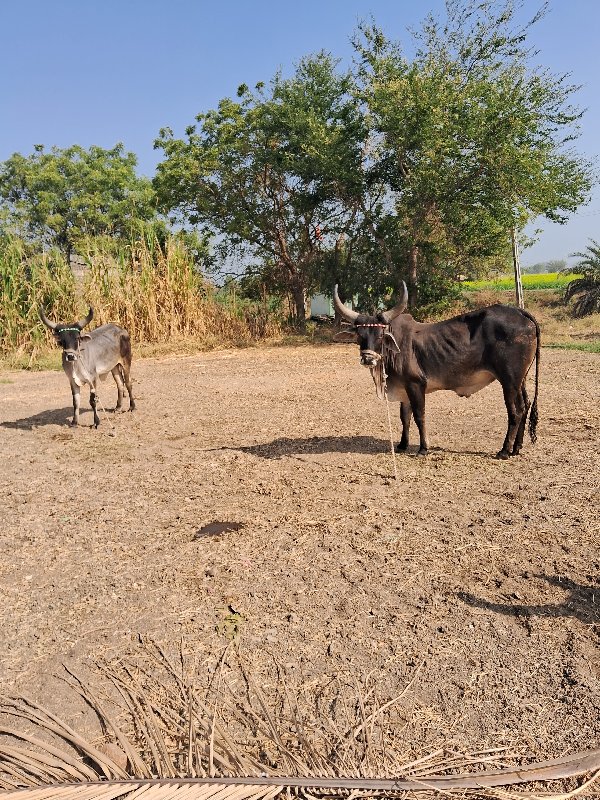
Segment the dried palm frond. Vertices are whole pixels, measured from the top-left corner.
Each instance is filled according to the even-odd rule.
[[[468,754],[444,750],[417,757],[408,752],[398,753],[395,744],[396,709],[413,682],[397,697],[381,701],[371,678],[355,684],[336,678],[317,689],[290,685],[279,667],[260,684],[237,649],[230,644],[204,680],[189,665],[182,646],[176,663],[155,642],[145,641],[142,648],[128,658],[96,663],[87,678],[69,666],[63,679],[75,694],[91,709],[103,732],[92,741],[80,734],[50,710],[28,698],[0,697],[0,796],[26,800],[107,800],[111,798],[176,800],[268,800],[279,795],[307,797],[391,797],[403,793],[443,793],[470,789],[472,797],[491,797],[492,787],[569,778],[600,770],[600,749],[516,768],[506,764],[515,757],[504,747]],[[587,785],[590,790],[598,772]]]

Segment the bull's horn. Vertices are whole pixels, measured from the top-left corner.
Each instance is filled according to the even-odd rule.
[[[92,308],[90,308],[88,314],[85,318],[80,320],[76,323],[76,327],[82,329],[88,325],[91,321],[93,317],[94,313]]]
[[[401,301],[395,306],[391,309],[387,311],[383,312],[382,316],[386,323],[390,323],[393,319],[399,315],[406,309],[408,301],[408,291],[406,285],[404,281],[402,281],[403,287],[403,295]]]
[[[334,304],[336,309],[341,316],[351,323],[355,323],[358,317],[360,316],[359,313],[354,311],[341,302],[337,290],[338,288],[337,283],[334,288],[333,297]]]
[[[40,306],[39,312],[42,322],[51,330],[55,330],[57,326],[57,323],[54,323],[49,320],[46,316],[44,312],[43,307]]]

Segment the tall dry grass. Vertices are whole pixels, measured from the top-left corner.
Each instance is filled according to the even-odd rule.
[[[110,239],[93,239],[82,245],[81,251],[87,266],[83,281],[77,282],[64,258],[57,252],[30,256],[20,239],[10,239],[0,255],[0,358],[8,365],[36,365],[52,345],[51,338],[39,319],[38,309],[42,304],[49,318],[63,322],[71,322],[82,316],[90,305],[94,310],[94,326],[109,322],[125,326],[135,344],[146,343],[173,349],[181,342],[185,347],[206,348],[221,344],[244,344],[281,335],[282,329],[279,317],[262,303],[245,304],[229,303],[227,296],[218,299],[214,289],[197,268],[183,243],[174,236],[162,244],[155,238],[150,237],[120,246]]]
[[[56,319],[77,319],[76,302],[76,285],[74,277],[64,258],[56,251],[31,256],[24,242],[16,237],[8,237],[2,241],[0,251],[0,358],[32,363],[40,352],[48,346],[48,335],[39,319],[38,306],[43,305],[49,315]]]

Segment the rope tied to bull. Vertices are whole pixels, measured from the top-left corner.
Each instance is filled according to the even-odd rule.
[[[377,353],[373,351],[362,351],[377,356],[376,364],[370,368],[371,373],[375,384],[377,397],[385,400],[386,406],[389,433],[393,468],[395,481],[398,481],[398,476],[395,451],[389,399],[387,388],[387,379],[386,364],[388,360],[392,360],[395,354],[399,352],[399,347],[391,330],[389,325],[384,328],[381,346],[381,352]],[[374,327],[384,327],[379,325]]]

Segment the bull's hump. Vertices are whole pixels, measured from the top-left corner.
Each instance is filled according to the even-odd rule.
[[[93,337],[97,336],[101,336],[105,334],[114,334],[124,332],[124,329],[117,325],[113,323],[106,323],[92,330],[89,335]]]

